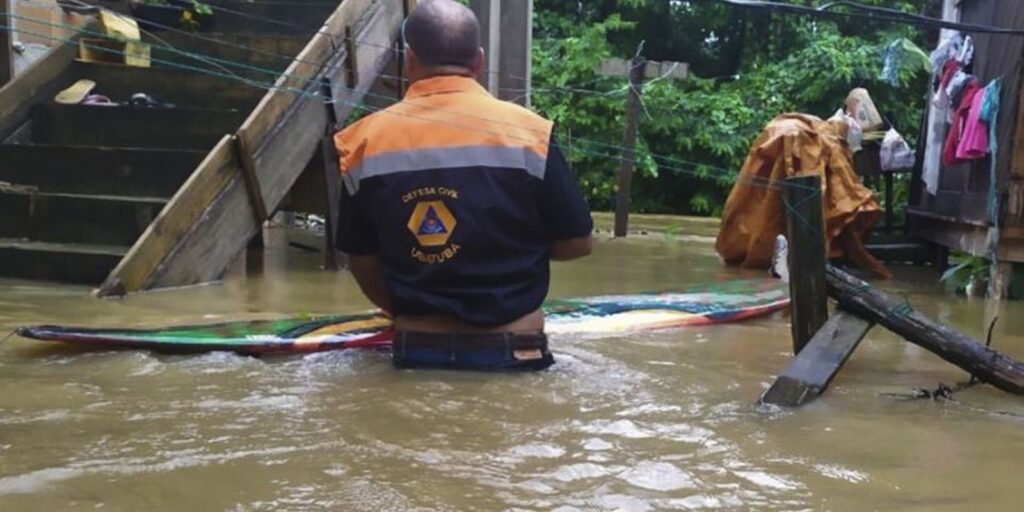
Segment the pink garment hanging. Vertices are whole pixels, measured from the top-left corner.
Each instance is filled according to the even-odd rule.
[[[987,91],[981,90],[974,95],[966,121],[964,131],[955,155],[958,160],[972,160],[984,158],[989,152],[989,132],[987,123],[981,121],[980,116]]]
[[[980,85],[977,80],[970,80],[965,87],[965,91],[959,105],[956,107],[953,119],[942,155],[942,162],[944,166],[951,166],[966,162],[957,158],[957,152],[965,130],[967,118],[973,103],[974,97],[981,89]]]

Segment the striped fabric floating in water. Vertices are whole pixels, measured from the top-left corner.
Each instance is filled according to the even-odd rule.
[[[163,327],[148,329],[114,329],[55,326],[26,326],[18,328],[17,334],[26,338],[114,348],[133,348],[174,353],[229,351],[248,355],[302,353],[353,348],[389,349],[393,333],[391,320],[377,312],[364,314],[230,322],[201,325]],[[575,333],[616,333],[735,322],[772,313],[789,305],[787,284],[777,280],[736,280],[691,287],[677,292],[598,296],[586,298],[549,300],[544,306],[547,316],[547,331],[552,334]]]

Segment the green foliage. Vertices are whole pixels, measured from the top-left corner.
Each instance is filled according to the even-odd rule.
[[[192,0],[192,10],[198,15],[208,16],[213,15],[213,9],[207,4],[203,3],[198,0]]]
[[[990,263],[986,258],[974,256],[966,253],[956,253],[950,257],[952,265],[939,279],[955,292],[962,292],[972,283],[982,283],[987,282],[990,271]]]
[[[828,117],[841,107],[851,88],[867,87],[882,112],[913,146],[916,141],[923,111],[927,77],[922,72],[901,71],[899,88],[881,82],[882,50],[896,38],[906,37],[926,48],[925,34],[904,26],[825,21],[733,9],[711,2],[604,0],[588,2],[537,0],[533,57],[533,107],[556,122],[559,138],[593,208],[606,210],[613,207],[616,179],[627,97],[627,77],[599,77],[595,70],[605,58],[632,56],[641,40],[645,41],[645,55],[652,59],[692,63],[693,75],[718,78],[648,80],[644,87],[633,201],[635,212],[718,215],[753,140],[770,120],[780,114],[795,111]],[[928,1],[878,1],[868,2],[920,13]]]

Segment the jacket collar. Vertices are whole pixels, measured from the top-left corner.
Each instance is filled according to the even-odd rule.
[[[475,79],[469,77],[457,75],[441,75],[418,80],[410,85],[403,99],[407,100],[431,95],[453,93],[467,93],[485,95],[490,95]]]

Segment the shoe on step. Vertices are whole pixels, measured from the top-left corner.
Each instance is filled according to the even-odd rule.
[[[86,79],[80,79],[70,86],[58,93],[54,98],[55,102],[62,104],[78,104],[82,102],[97,85],[94,81]]]
[[[162,102],[145,93],[134,93],[129,100],[129,104],[133,106],[160,108],[175,108],[174,104]]]
[[[112,101],[108,97],[98,94],[91,94],[86,97],[81,103],[82,105],[99,106],[118,106],[118,104]]]

